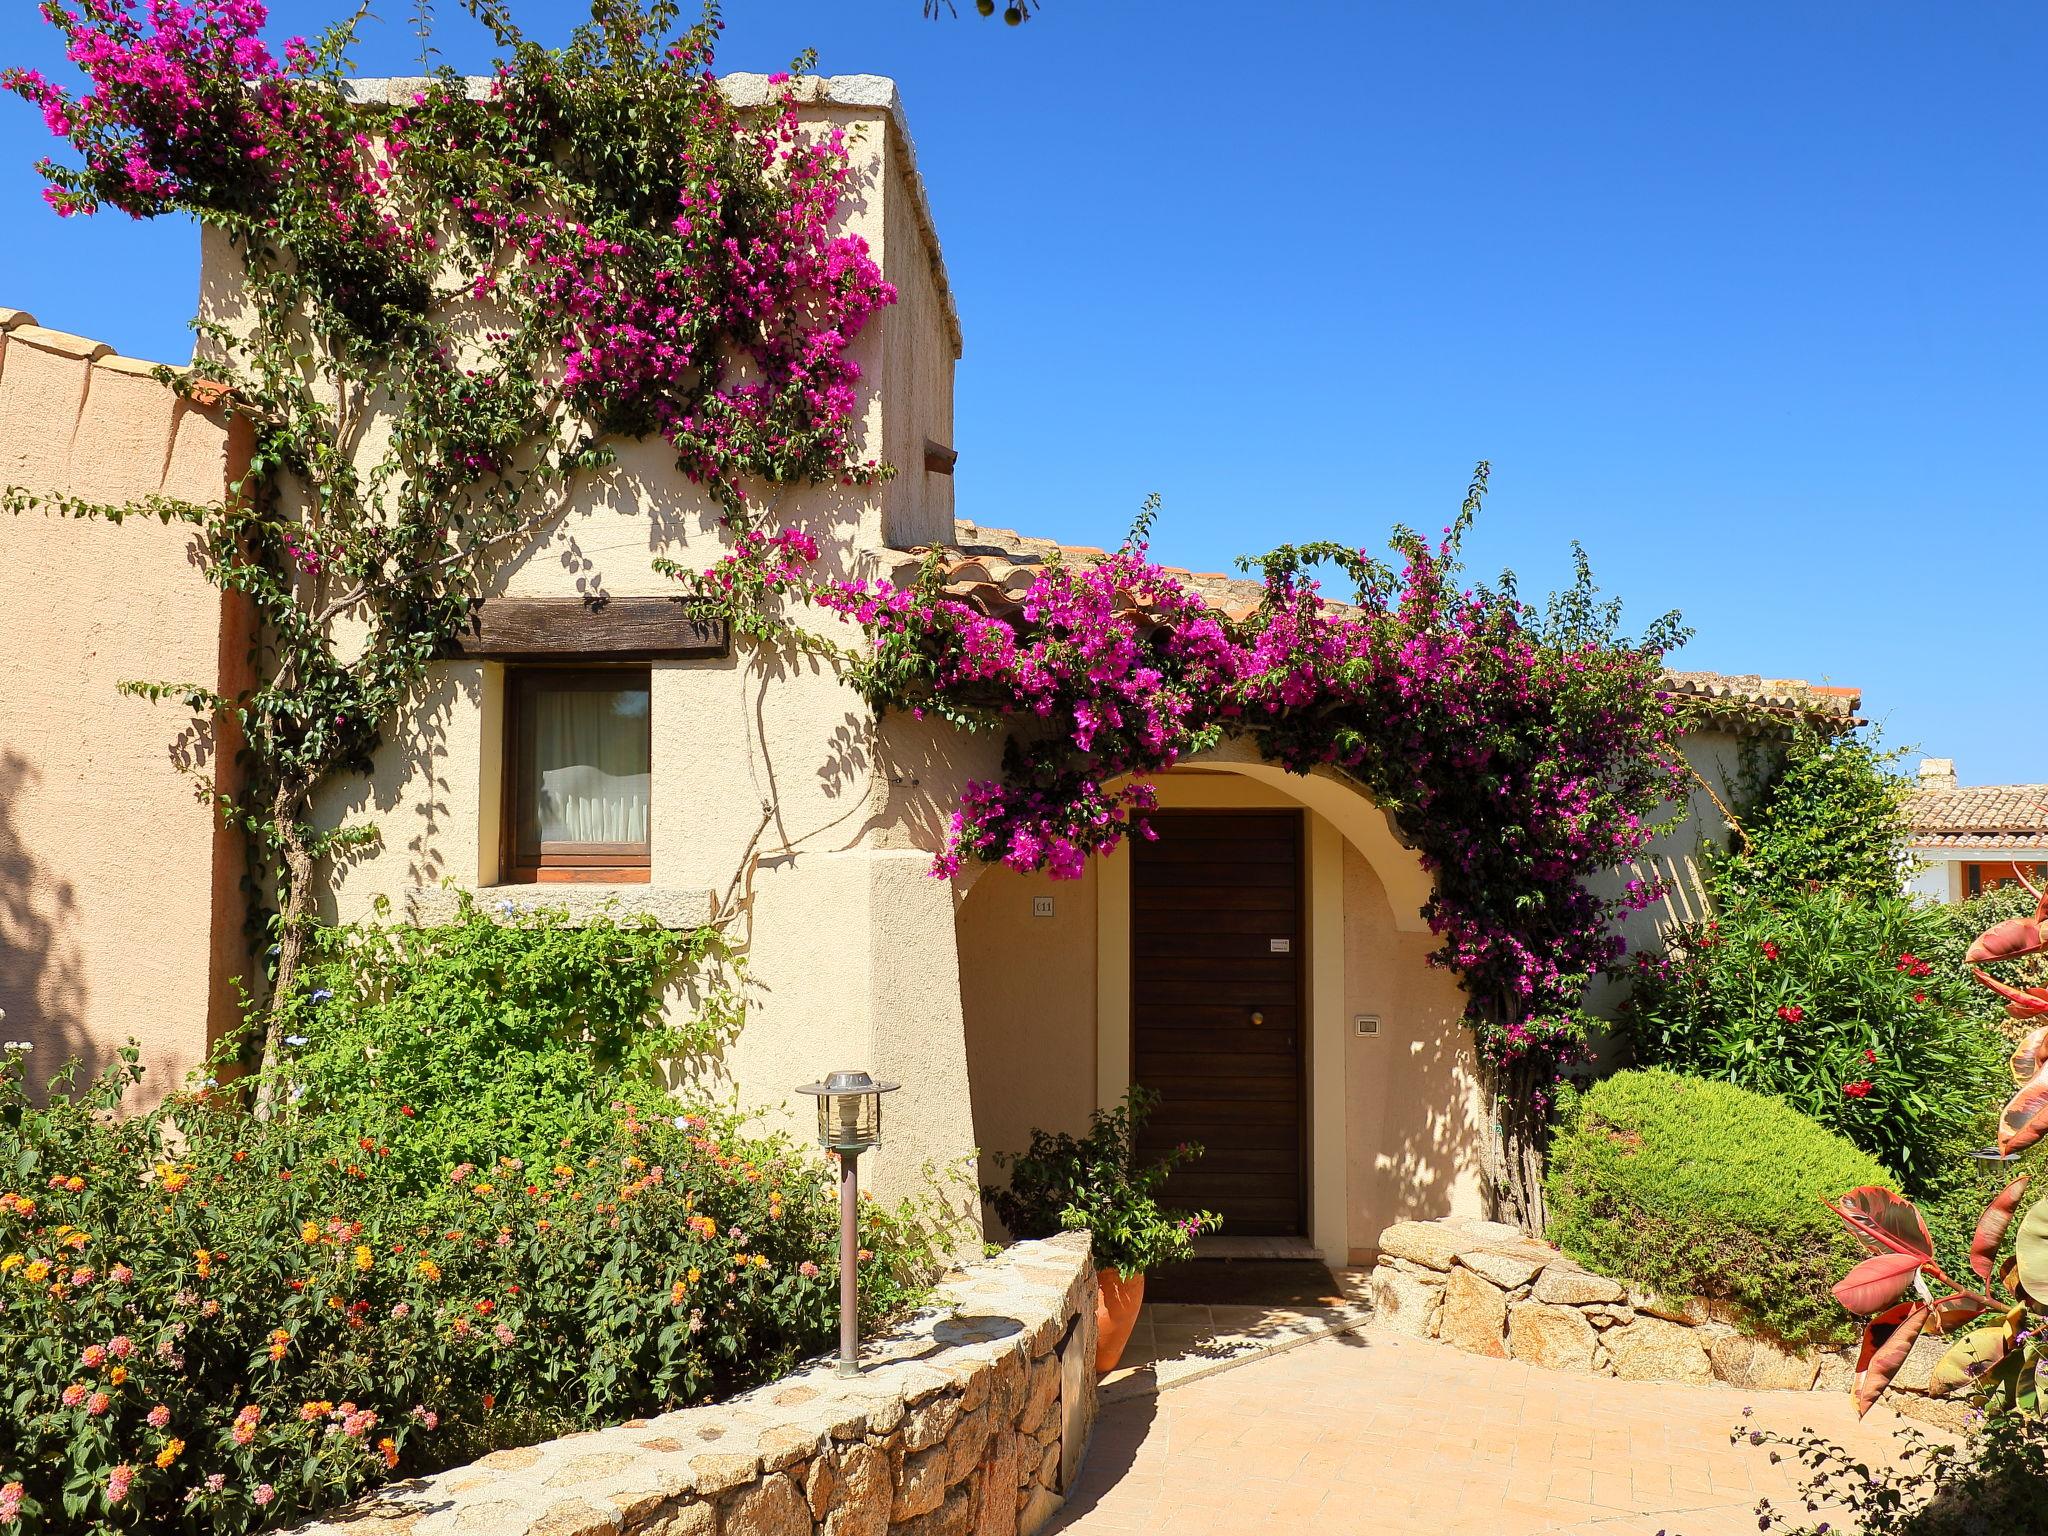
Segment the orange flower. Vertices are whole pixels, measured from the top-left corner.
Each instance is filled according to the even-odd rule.
[[[301,1223],[299,1233],[302,1242],[308,1245],[318,1244],[321,1240],[321,1230],[319,1224],[313,1220],[309,1219]]]
[[[442,1272],[437,1263],[431,1259],[423,1258],[417,1264],[417,1272],[430,1282],[436,1282],[441,1278]]]
[[[202,1279],[209,1277],[214,1256],[212,1251],[205,1249],[195,1250],[195,1257],[197,1264],[197,1275]]]
[[[329,1400],[309,1400],[302,1403],[299,1413],[300,1419],[305,1422],[317,1422],[327,1417],[333,1410],[333,1403]]]
[[[372,1251],[367,1245],[357,1245],[353,1252],[353,1261],[355,1269],[359,1271],[367,1271],[371,1269],[374,1261]]]
[[[110,1381],[117,1386],[125,1383],[128,1377],[127,1367],[120,1365],[116,1365],[110,1370],[109,1377]]]
[[[384,1461],[386,1468],[391,1469],[396,1467],[399,1457],[395,1442],[392,1438],[387,1436],[380,1439],[377,1448]]]
[[[160,1470],[166,1470],[178,1459],[185,1447],[185,1443],[182,1439],[172,1438],[156,1456],[155,1463]]]

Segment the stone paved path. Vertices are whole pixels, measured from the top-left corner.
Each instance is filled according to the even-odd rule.
[[[1323,1536],[1537,1536],[1537,1532],[1597,1536],[1736,1536],[1757,1531],[1754,1504],[1760,1495],[1790,1509],[1798,1468],[1770,1463],[1768,1449],[1730,1445],[1729,1432],[1750,1405],[1749,1425],[1791,1432],[1808,1425],[1868,1456],[1885,1456],[1900,1421],[1881,1405],[1859,1426],[1846,1395],[1736,1391],[1586,1377],[1479,1357],[1377,1327],[1308,1344],[1154,1395],[1125,1398],[1104,1408],[1080,1482],[1054,1529],[1089,1536],[1158,1531],[1181,1536],[1301,1531]]]

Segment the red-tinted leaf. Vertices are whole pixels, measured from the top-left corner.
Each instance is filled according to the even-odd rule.
[[[1911,1305],[1902,1303],[1867,1321],[1862,1332],[1856,1370],[1858,1374],[1866,1370],[1876,1352],[1911,1311]]]
[[[1974,1293],[1957,1292],[1935,1299],[1929,1327],[1937,1333],[1948,1334],[1990,1311],[1999,1310],[1991,1298]]]
[[[1866,1414],[1903,1364],[1925,1325],[1930,1309],[1923,1304],[1908,1309],[1904,1317],[1875,1350],[1869,1350],[1869,1361],[1860,1371],[1855,1384],[1854,1397],[1860,1417]]]
[[[2030,1032],[2010,1057],[2009,1066],[2016,1083],[2024,1083],[2048,1064],[2048,1025]]]
[[[1831,1206],[1856,1235],[1875,1248],[1901,1254],[1912,1253],[1923,1259],[1932,1258],[1933,1244],[1923,1217],[1909,1201],[1882,1186],[1862,1186],[1842,1196]]]
[[[2042,923],[2039,918],[2019,917],[1997,924],[1981,933],[1968,948],[1965,958],[1968,963],[1977,965],[2015,958],[2040,951],[2044,947]]]
[[[1906,1253],[1881,1253],[1858,1264],[1833,1289],[1832,1293],[1846,1310],[1864,1316],[1876,1314],[1893,1305],[1911,1284],[1923,1261],[1922,1256]]]
[[[2048,1067],[2043,1067],[2014,1094],[2001,1112],[1998,1143],[2001,1153],[2009,1155],[2031,1146],[2048,1132]]]
[[[2029,1182],[2029,1175],[2021,1174],[2010,1183],[1985,1210],[1976,1228],[1971,1247],[1971,1265],[1981,1280],[1990,1280],[1992,1264],[2017,1206]]]

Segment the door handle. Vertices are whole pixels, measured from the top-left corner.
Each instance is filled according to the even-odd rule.
[[[1250,1016],[1250,1022],[1252,1027],[1257,1028],[1262,1027],[1264,1022],[1264,1016],[1262,1011],[1253,1011]]]

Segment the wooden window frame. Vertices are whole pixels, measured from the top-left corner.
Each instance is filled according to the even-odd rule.
[[[506,672],[504,755],[500,839],[500,870],[503,883],[594,883],[645,884],[651,879],[651,844],[545,842],[522,848],[520,838],[524,807],[537,802],[538,785],[532,781],[530,734],[533,724],[532,694],[543,684],[553,690],[613,691],[636,684],[649,690],[648,734],[650,775],[650,813],[653,794],[651,735],[651,668],[644,665],[563,665],[559,666],[510,666]]]

